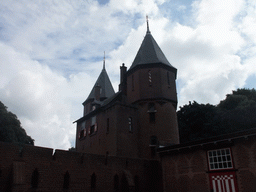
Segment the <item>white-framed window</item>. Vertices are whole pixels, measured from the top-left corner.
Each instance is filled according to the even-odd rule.
[[[223,149],[212,150],[208,151],[208,153],[209,169],[211,170],[228,169],[232,169],[233,167],[232,159],[231,155],[231,151],[230,148],[225,148]]]

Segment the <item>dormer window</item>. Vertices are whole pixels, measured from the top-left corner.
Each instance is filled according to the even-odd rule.
[[[96,132],[97,132],[97,125],[96,120],[96,116],[93,116],[91,119],[91,125],[89,130],[89,134],[91,135]]]
[[[79,134],[78,135],[79,139],[81,139],[85,137],[86,137],[86,128],[85,130],[86,121],[83,121],[81,124]]]

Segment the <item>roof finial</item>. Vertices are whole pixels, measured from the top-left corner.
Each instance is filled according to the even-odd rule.
[[[105,69],[105,52],[104,50],[104,54],[103,65],[103,69]]]
[[[146,16],[147,28],[147,33],[150,33],[149,27],[148,16],[147,14]]]

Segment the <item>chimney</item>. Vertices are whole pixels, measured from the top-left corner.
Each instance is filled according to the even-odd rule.
[[[99,84],[96,84],[94,88],[94,95],[95,93],[94,97],[95,95],[95,100],[100,101],[100,90],[101,88]]]
[[[120,68],[120,80],[119,91],[123,91],[121,90],[125,91],[126,87],[126,79],[125,75],[126,77],[127,68],[124,63],[123,63],[121,67]]]

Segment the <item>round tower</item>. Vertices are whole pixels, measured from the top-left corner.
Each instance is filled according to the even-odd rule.
[[[148,22],[147,23],[147,33],[135,58],[130,68],[126,73],[127,83],[126,90],[127,88],[127,100],[129,104],[133,104],[138,107],[139,143],[140,156],[143,158],[154,158],[155,154],[155,149],[160,146],[165,146],[179,143],[179,136],[176,112],[177,104],[176,79],[177,69],[172,66],[166,58],[165,56],[149,31]]]

